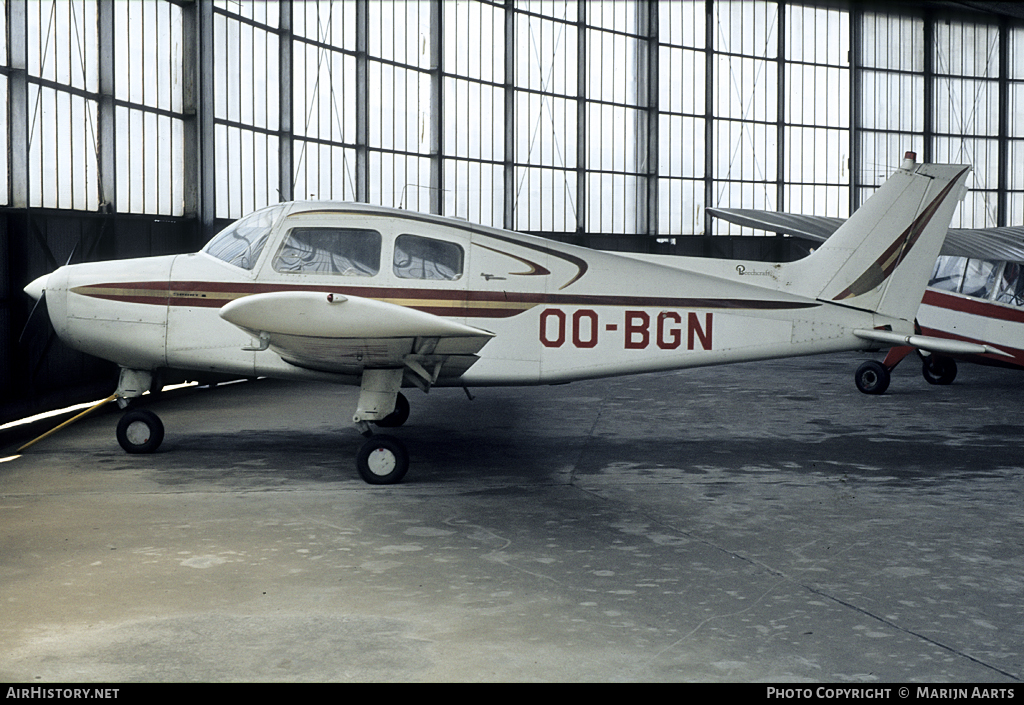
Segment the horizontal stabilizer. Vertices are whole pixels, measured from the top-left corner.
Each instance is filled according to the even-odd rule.
[[[853,331],[854,335],[861,339],[893,346],[908,345],[928,352],[952,355],[970,355],[993,354],[1013,357],[1010,354],[988,345],[921,335],[904,335],[888,331],[859,329]]]

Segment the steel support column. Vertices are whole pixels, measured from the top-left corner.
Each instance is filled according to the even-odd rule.
[[[293,72],[292,60],[294,49],[292,29],[292,0],[279,0],[279,17],[278,50],[279,71],[278,78],[279,87],[278,132],[278,167],[279,197],[280,201],[289,201],[294,199],[294,131],[292,122],[294,93],[292,88]]]
[[[659,59],[660,54],[658,0],[647,0],[637,5],[637,22],[638,32],[643,38],[638,40],[637,102],[643,109],[640,128],[637,132],[636,154],[640,162],[637,171],[641,174],[642,194],[638,194],[637,215],[637,231],[652,239],[659,234]],[[649,252],[653,244],[648,241],[646,248]]]
[[[7,8],[9,72],[8,76],[9,164],[11,205],[16,208],[28,208],[30,201],[29,164],[29,123],[30,113],[28,95],[28,78],[27,71],[28,55],[27,2],[7,2]]]
[[[99,0],[97,6],[99,65],[98,134],[98,197],[100,210],[112,213],[117,213],[116,134],[116,118],[114,102],[115,83],[114,76],[115,61],[114,0]]]
[[[444,206],[444,152],[443,148],[444,84],[443,49],[443,13],[442,0],[430,0],[430,24],[429,28],[430,44],[430,85],[431,99],[430,110],[429,165],[429,212],[442,215]]]
[[[577,176],[576,195],[576,244],[584,244],[587,233],[587,212],[588,208],[587,189],[588,174],[587,169],[589,149],[587,143],[587,118],[588,114],[587,97],[587,24],[586,17],[587,3],[583,0],[578,0],[577,35],[577,98],[576,102],[577,114],[577,163],[576,172]]]
[[[998,111],[998,144],[997,226],[1003,227],[1008,225],[1009,213],[1008,192],[1010,187],[1009,182],[1010,163],[1009,159],[1010,103],[1010,26],[1006,18],[1001,18],[999,25],[999,66]]]
[[[515,128],[515,21],[514,0],[505,0],[504,15],[504,75],[503,79],[504,109],[503,198],[503,228],[510,230],[515,229]]]
[[[367,0],[357,0],[355,9],[356,25],[355,29],[356,49],[356,146],[356,172],[355,176],[356,202],[369,202],[369,119],[368,90],[369,78],[368,55],[369,13]]]
[[[182,72],[183,80],[182,93],[183,111],[186,117],[183,128],[184,176],[184,211],[187,216],[196,217],[205,237],[213,227],[216,215],[216,189],[214,118],[214,89],[211,69],[214,59],[213,23],[213,2],[196,2],[182,6],[183,62]]]
[[[849,58],[850,70],[851,96],[849,103],[850,143],[849,184],[849,213],[856,211],[860,204],[860,189],[862,185],[861,173],[862,168],[862,134],[863,126],[861,110],[863,101],[863,79],[861,63],[863,36],[863,10],[856,5],[850,8],[850,54]]]
[[[714,0],[705,0],[705,112],[704,185],[704,235],[708,236],[712,235],[711,223],[713,218],[707,214],[706,209],[714,204],[714,111],[713,107],[714,95],[715,54],[713,49],[715,36],[714,17]]]

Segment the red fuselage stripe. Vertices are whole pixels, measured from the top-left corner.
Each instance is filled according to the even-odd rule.
[[[397,288],[178,281],[169,283],[163,282],[116,282],[77,287],[71,291],[77,294],[114,301],[154,305],[218,308],[235,299],[254,294],[296,291],[314,291],[343,294],[393,302],[440,315],[497,318],[510,317],[539,305],[618,306],[701,309],[782,310],[818,307],[816,302],[790,302],[753,299],[579,295],[493,291],[467,291],[412,288]]]
[[[1024,324],[1024,309],[1014,308],[975,298],[955,295],[932,289],[927,289],[922,302],[924,304],[974,315],[1017,323]]]

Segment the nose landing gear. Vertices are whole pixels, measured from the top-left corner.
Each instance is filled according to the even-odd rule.
[[[123,409],[128,409],[119,422],[116,429],[116,437],[122,449],[131,454],[144,454],[154,452],[161,444],[164,437],[164,425],[156,414],[146,409],[130,409],[129,404],[145,392],[153,389],[156,383],[153,371],[122,368],[115,396],[118,405]]]
[[[116,435],[119,444],[129,454],[142,454],[154,452],[161,445],[164,435],[164,427],[158,416],[151,411],[144,409],[128,410],[122,417],[117,426]]]

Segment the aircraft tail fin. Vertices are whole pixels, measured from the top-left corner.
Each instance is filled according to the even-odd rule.
[[[915,164],[915,154],[908,152],[902,166],[821,246],[808,257],[792,264],[792,286],[800,293],[814,298],[909,321],[914,319],[955,209],[965,192],[965,181],[971,167],[960,165]]]

